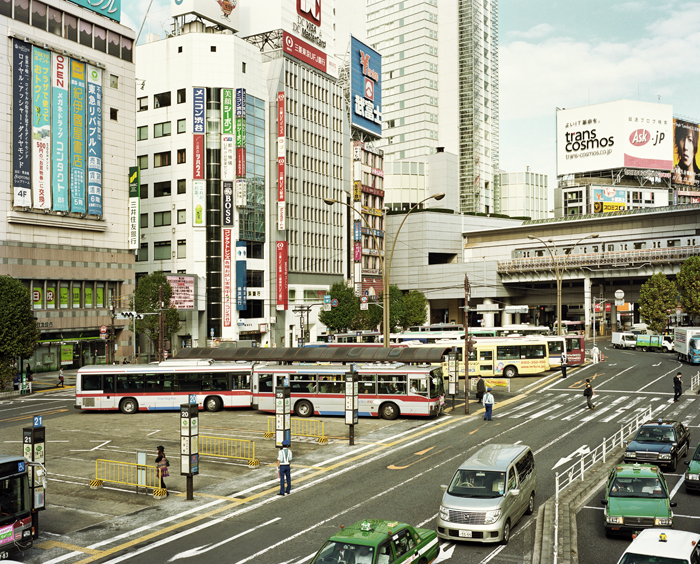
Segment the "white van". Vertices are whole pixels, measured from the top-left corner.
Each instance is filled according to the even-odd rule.
[[[637,340],[637,336],[630,332],[612,332],[612,343],[613,347],[618,348],[636,348]]]

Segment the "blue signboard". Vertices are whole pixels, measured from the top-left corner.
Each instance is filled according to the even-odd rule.
[[[71,107],[70,118],[70,165],[71,179],[70,183],[71,201],[71,211],[75,213],[86,213],[85,190],[85,127],[86,110],[85,101],[85,76],[86,64],[75,60],[70,60],[70,86],[71,90],[70,103]]]
[[[205,88],[193,88],[193,134],[205,134]]]
[[[13,125],[12,130],[13,170],[14,206],[32,207],[31,189],[31,135],[32,123],[31,72],[32,54],[31,45],[14,38],[13,43]]]
[[[382,137],[381,64],[381,55],[374,50],[355,38],[351,37],[350,59],[351,83],[350,95],[351,99],[351,126],[358,128],[377,137]]]
[[[236,310],[241,311],[247,309],[247,245],[245,241],[236,241]]]
[[[354,223],[354,241],[361,241],[361,224],[359,220],[355,220]]]
[[[87,179],[88,205],[88,213],[92,215],[102,215],[102,71],[96,67],[88,65],[87,80]]]

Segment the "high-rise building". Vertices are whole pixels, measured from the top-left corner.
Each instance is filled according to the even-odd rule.
[[[459,157],[459,212],[498,212],[500,195],[498,185],[499,144],[498,33],[498,0],[462,0],[438,4],[437,0],[376,0],[367,3],[367,40],[383,57],[384,107],[384,139],[380,146],[385,152],[387,161],[413,159],[434,153],[438,146]]]
[[[513,217],[527,217],[531,219],[543,219],[549,217],[548,182],[547,175],[530,172],[529,168],[524,172],[509,172],[502,171],[499,176],[501,195],[501,204],[500,213]]]
[[[0,74],[0,110],[6,121],[1,135],[0,172],[4,193],[0,200],[0,275],[9,275],[21,281],[31,293],[34,312],[41,330],[41,346],[29,361],[34,372],[57,371],[61,366],[74,368],[121,359],[131,355],[131,335],[113,314],[126,307],[134,285],[134,252],[128,244],[128,168],[134,164],[134,97],[133,31],[120,24],[119,3],[68,2],[61,0],[35,2],[0,2],[0,28],[5,39],[0,47],[3,70]]]

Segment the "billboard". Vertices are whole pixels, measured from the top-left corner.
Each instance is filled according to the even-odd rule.
[[[87,9],[104,16],[116,21],[120,23],[121,9],[121,0],[70,0],[73,2]]]
[[[102,215],[102,69],[88,65],[87,98],[87,172],[88,214],[97,215]]]
[[[176,17],[184,15],[193,14],[198,16],[215,24],[234,31],[238,31],[239,27],[239,15],[240,11],[239,0],[171,0],[171,16]]]
[[[350,60],[350,74],[351,126],[358,128],[377,137],[381,137],[382,133],[381,90],[381,55],[351,35]]]
[[[206,208],[206,184],[204,180],[193,180],[192,184],[193,202],[194,214],[192,215],[193,221],[193,226],[197,227],[199,226],[203,227],[206,226],[205,216]]]
[[[232,327],[231,290],[232,292],[232,228],[224,228],[222,233],[223,269],[222,275],[223,307],[223,327]]]
[[[33,50],[33,74],[32,78],[33,94],[32,129],[32,188],[34,207],[39,209],[51,210],[50,178],[51,174],[50,159],[51,138],[50,111],[51,100],[50,81],[51,57],[50,52],[35,46]]]
[[[32,108],[31,85],[32,50],[29,44],[13,38],[13,126],[12,130],[13,148],[13,172],[14,206],[32,207],[31,189],[31,151]]]
[[[168,275],[167,280],[172,289],[170,304],[178,309],[194,309],[195,295],[195,286],[194,275]]]
[[[672,106],[638,101],[621,100],[612,102],[557,111],[557,175],[564,175],[627,167],[631,169],[649,169],[669,172],[673,164],[672,157],[673,129]]]
[[[86,83],[85,78],[86,64],[75,60],[70,60],[70,83],[71,87],[70,112],[70,169],[71,177],[70,182],[71,204],[71,211],[77,213],[86,213],[85,190],[85,130],[86,112],[85,97]]]
[[[67,151],[68,145],[68,103],[69,99],[68,78],[68,58],[52,52],[52,121],[51,154],[53,209],[57,211],[68,211],[68,171],[69,164]]]
[[[236,310],[242,311],[247,309],[247,245],[245,241],[236,241]]]
[[[277,249],[276,263],[277,265],[277,297],[276,310],[288,310],[288,247],[286,241],[278,241],[276,245]]]
[[[698,146],[700,126],[695,123],[679,119],[673,119],[673,136],[674,141],[673,150],[673,167],[672,182],[674,186],[683,190],[700,190],[700,157],[698,154]]]
[[[138,167],[129,167],[129,197],[128,240],[128,248],[131,250],[136,250],[140,248],[140,172]]]

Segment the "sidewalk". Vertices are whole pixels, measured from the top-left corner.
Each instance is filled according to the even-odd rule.
[[[58,387],[59,379],[59,371],[53,372],[33,373],[32,391],[37,392],[46,391],[54,389],[62,389]],[[64,370],[65,388],[74,388],[76,379],[77,369],[72,369],[70,370]]]

